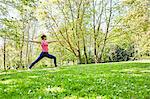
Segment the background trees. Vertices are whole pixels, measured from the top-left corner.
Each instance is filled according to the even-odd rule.
[[[0,2],[1,8],[0,7],[1,12],[0,23],[1,23],[0,34],[2,42],[1,45],[1,59],[0,65],[3,66],[6,64],[8,66],[15,66],[16,68],[28,66],[34,58],[35,59],[40,51],[39,45],[34,44],[27,41],[35,39],[40,40],[39,36],[43,33],[47,34],[49,40],[57,40],[64,42],[54,43],[50,45],[50,53],[54,54],[58,57],[58,61],[61,65],[81,63],[94,63],[114,61],[125,61],[133,59],[137,59],[143,57],[149,57],[150,53],[150,45],[149,41],[150,35],[149,18],[149,0],[126,0],[122,1],[114,0],[40,0],[38,1],[34,0],[10,1],[4,0]],[[45,62],[45,66],[50,64]],[[43,64],[42,62],[38,64]]]

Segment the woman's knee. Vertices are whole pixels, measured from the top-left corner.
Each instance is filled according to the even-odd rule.
[[[53,56],[54,59],[57,59],[55,58],[57,57]]]

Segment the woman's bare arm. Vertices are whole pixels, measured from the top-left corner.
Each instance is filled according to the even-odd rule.
[[[40,43],[42,42],[30,40],[26,42],[28,42],[39,43]],[[62,41],[46,41],[49,43],[60,42],[64,42]]]
[[[62,42],[60,41],[48,41],[48,43],[58,42]]]

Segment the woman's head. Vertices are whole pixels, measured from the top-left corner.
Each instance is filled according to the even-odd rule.
[[[42,40],[46,40],[46,35],[42,35],[41,38]]]

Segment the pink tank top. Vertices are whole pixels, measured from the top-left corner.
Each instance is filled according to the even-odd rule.
[[[48,42],[46,40],[42,40],[41,42],[42,52],[48,52]]]

